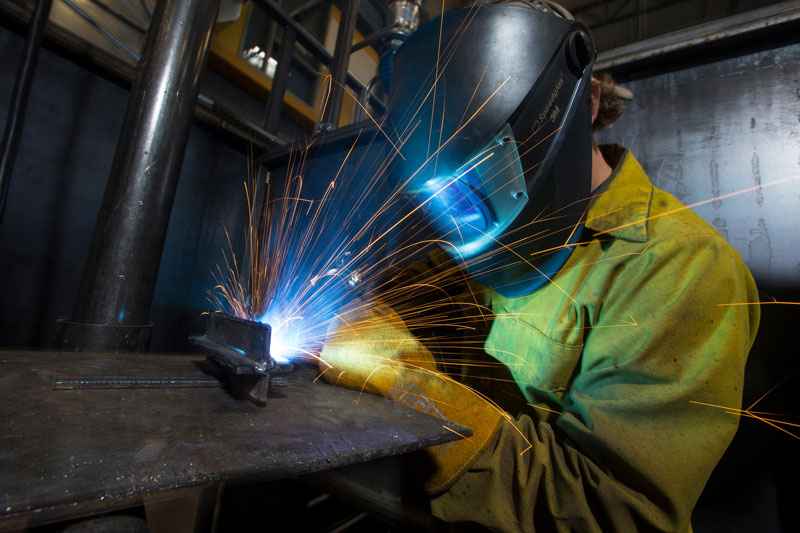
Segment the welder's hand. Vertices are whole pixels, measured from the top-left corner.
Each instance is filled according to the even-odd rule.
[[[329,331],[321,356],[321,370],[328,368],[324,375],[328,381],[351,388],[388,396],[387,392],[396,382],[405,380],[408,376],[423,372],[437,371],[435,362],[430,352],[410,332],[398,314],[388,306],[379,303],[364,309],[338,316]]]
[[[388,306],[378,304],[353,315],[337,317],[337,321],[331,329],[322,353],[320,368],[328,381],[338,385],[379,394],[426,413],[471,428],[473,437],[426,449],[431,469],[424,482],[426,492],[437,493],[446,490],[474,462],[496,432],[504,414],[497,408],[472,390],[439,371],[430,352],[408,329],[402,319]]]

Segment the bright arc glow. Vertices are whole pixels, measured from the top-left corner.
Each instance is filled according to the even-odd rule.
[[[282,318],[280,314],[269,311],[257,320],[259,322],[271,326],[270,349],[270,354],[275,361],[279,363],[288,363],[295,357],[302,355],[301,349],[304,344],[300,334],[300,328],[298,327],[300,320],[295,320]]]

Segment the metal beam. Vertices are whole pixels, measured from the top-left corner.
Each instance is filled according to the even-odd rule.
[[[339,25],[334,53],[334,61],[330,69],[331,81],[331,88],[322,123],[332,124],[334,128],[338,126],[342,102],[350,58],[353,38],[358,12],[359,0],[344,0]]]
[[[323,8],[330,4],[331,0],[309,0],[289,13],[292,18],[300,22],[313,15]]]
[[[594,69],[599,71],[615,68],[626,64],[654,58],[687,49],[696,46],[717,42],[767,28],[800,21],[800,5],[795,1],[788,1],[770,6],[750,11],[641,41],[599,53]]]
[[[273,133],[277,132],[281,110],[288,82],[297,35],[293,28],[287,26],[283,28],[283,36],[277,59],[277,66],[270,91],[267,106],[266,115],[263,127],[266,131]]]
[[[36,5],[26,39],[25,46],[19,62],[16,78],[10,100],[10,105],[0,149],[2,155],[0,161],[0,224],[2,222],[10,181],[19,144],[19,140],[22,130],[29,93],[39,54],[42,37],[52,4],[52,0],[39,0]]]

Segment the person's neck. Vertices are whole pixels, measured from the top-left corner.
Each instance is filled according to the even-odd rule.
[[[597,144],[593,141],[592,146],[592,171],[591,190],[593,191],[597,189],[603,182],[609,178],[613,170],[611,166],[607,162],[604,157]]]

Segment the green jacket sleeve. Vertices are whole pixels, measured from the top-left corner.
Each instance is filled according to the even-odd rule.
[[[620,265],[613,277],[598,283],[602,306],[585,310],[589,323],[578,367],[562,399],[563,413],[555,414],[535,411],[503,426],[492,445],[450,489],[431,501],[433,513],[446,521],[473,521],[499,531],[688,531],[691,511],[711,472],[736,432],[738,418],[723,410],[693,402],[740,408],[745,358],[757,331],[759,306],[720,306],[716,304],[759,301],[752,277],[734,250],[717,236],[700,234],[687,238],[655,239],[649,248]],[[635,327],[605,327],[633,319]]]

